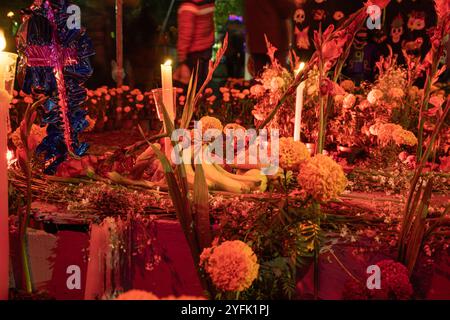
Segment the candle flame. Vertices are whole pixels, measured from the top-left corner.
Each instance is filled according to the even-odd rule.
[[[9,150],[8,150],[6,154],[7,161],[8,167],[9,168],[16,160],[14,156],[14,155],[13,151]]]
[[[305,64],[304,62],[300,62],[300,63],[297,69],[295,70],[295,74],[297,75],[305,68]]]
[[[169,59],[165,61],[167,62],[164,63],[164,66],[171,66],[172,65],[172,61],[173,60]]]
[[[6,41],[3,30],[0,29],[0,51],[3,51],[6,47]]]

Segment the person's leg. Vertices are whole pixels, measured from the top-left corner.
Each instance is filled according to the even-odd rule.
[[[188,54],[187,63],[191,71],[197,68],[198,65],[198,86],[202,85],[204,81],[205,81],[208,74],[209,62],[211,60],[212,56],[212,52],[211,48],[206,50],[197,52],[193,52]]]

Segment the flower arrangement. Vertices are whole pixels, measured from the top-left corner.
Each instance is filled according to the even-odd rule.
[[[409,146],[413,146],[417,145],[417,139],[413,133],[407,130],[403,129],[400,125],[391,123],[379,123],[370,127],[370,131],[373,135],[377,136],[379,141],[381,145],[385,146],[391,142],[395,142],[399,146],[404,145]]]
[[[215,287],[222,291],[229,292],[240,292],[249,288],[258,275],[259,266],[256,255],[248,245],[241,241],[226,241],[220,244],[204,250],[200,258],[200,265],[203,266],[206,272],[210,277]]]
[[[271,58],[271,64],[265,67],[263,72],[257,82],[249,91],[256,100],[252,113],[255,119],[255,123],[257,126],[267,119],[276,105],[278,104],[287,91],[294,79],[294,73],[281,66],[279,62],[274,58],[274,54],[277,49],[266,40],[269,54]],[[280,106],[282,110],[276,114],[267,125],[267,129],[280,129],[280,136],[292,136],[294,128],[293,119],[293,99],[291,98]]]

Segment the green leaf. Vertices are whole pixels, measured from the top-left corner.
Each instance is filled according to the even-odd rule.
[[[195,98],[197,89],[198,75],[197,69],[194,69],[193,73],[191,75],[187,93],[187,97],[185,107],[183,111],[183,113],[180,127],[183,129],[188,129],[195,109]]]
[[[201,163],[196,165],[194,184],[194,191],[193,204],[195,212],[196,229],[200,250],[207,248],[211,246],[212,238],[210,223],[209,206],[209,196],[208,187]]]

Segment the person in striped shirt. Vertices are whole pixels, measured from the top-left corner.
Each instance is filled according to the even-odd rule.
[[[209,60],[212,58],[212,48],[215,40],[214,19],[214,11],[215,7],[214,0],[185,0],[180,6],[178,10],[178,41],[177,45],[178,57],[178,67],[174,75],[174,79],[184,84],[188,84],[191,71],[198,66],[199,75],[198,83],[202,84],[207,77]]]

